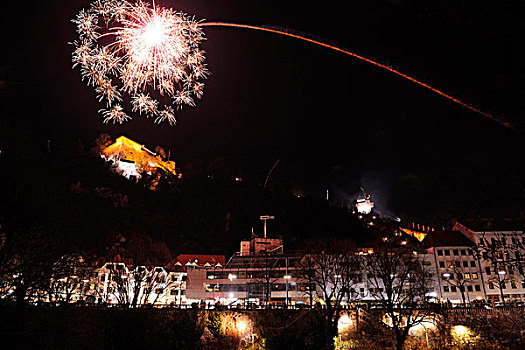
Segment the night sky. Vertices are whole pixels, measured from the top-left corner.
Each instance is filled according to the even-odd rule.
[[[461,208],[491,206],[490,213],[515,215],[524,209],[525,186],[522,132],[507,129],[410,81],[341,53],[283,36],[244,29],[205,27],[206,39],[203,45],[211,75],[206,82],[205,96],[198,104],[178,112],[178,126],[158,125],[140,116],[123,125],[104,125],[97,111],[104,106],[96,101],[94,90],[81,82],[79,69],[71,69],[71,42],[77,38],[71,19],[90,2],[65,0],[5,4],[0,65],[3,127],[17,127],[53,140],[68,138],[92,139],[103,132],[116,136],[123,134],[152,148],[162,144],[181,165],[195,158],[232,157],[245,161],[262,181],[276,160],[281,159],[272,176],[272,181],[287,181],[322,196],[328,188],[336,196],[353,199],[363,184],[383,212],[427,217],[445,207]],[[518,130],[523,129],[525,64],[522,35],[525,30],[521,12],[512,1],[361,0],[341,2],[202,0],[182,1],[158,0],[157,5],[175,8],[204,20],[269,26],[301,33],[384,63],[511,123]]]

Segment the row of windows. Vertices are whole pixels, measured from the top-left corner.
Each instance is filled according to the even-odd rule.
[[[480,238],[480,244],[483,245],[490,245],[495,246],[500,244],[503,245],[507,245],[507,241],[506,237],[502,237],[499,239],[494,237],[490,237],[490,242],[488,238]],[[511,240],[512,244],[516,245],[520,244],[520,241],[518,237],[511,237]],[[521,244],[525,244],[525,236],[521,236]]]
[[[170,290],[170,295],[175,296],[177,296],[179,293],[179,289],[175,288],[174,288]],[[186,295],[186,291],[185,289],[181,289],[180,291],[181,295],[182,296]]]
[[[451,249],[453,250],[447,249],[438,249],[437,251],[437,255],[440,256],[444,256],[442,255],[449,256],[450,256],[452,251],[452,255],[456,256],[463,255],[461,256],[473,255],[472,251],[469,249]]]
[[[466,268],[469,267],[476,267],[476,262],[473,260],[469,261],[465,260],[466,261],[439,261],[439,266],[442,268],[448,267],[449,268],[453,266],[457,267],[461,267],[462,266]]]
[[[507,274],[514,275],[514,268],[510,265],[502,265],[494,267],[490,266],[485,266],[485,271],[486,275],[491,275],[492,273],[496,274],[500,274],[502,275]],[[518,271],[520,275],[524,274],[523,268],[522,266],[518,266]]]
[[[282,278],[286,275],[286,270],[267,270],[269,271],[261,270],[251,270],[253,271],[239,270],[235,271],[231,270],[227,270],[225,271],[213,271],[207,272],[206,279],[230,279],[228,280],[237,279],[249,279]]]
[[[206,284],[206,292],[247,292],[247,290],[251,292],[258,292],[262,293],[265,289],[265,284],[260,283],[258,284]],[[310,286],[306,283],[272,283],[270,287],[272,291],[285,291],[287,290],[291,292],[296,291],[308,291]]]
[[[468,285],[466,286],[466,290],[469,292],[474,292],[472,291],[480,292],[481,290],[481,286],[476,284],[477,285]],[[444,286],[443,289],[444,292],[450,292],[454,293],[459,291],[459,287],[455,286]]]
[[[466,273],[462,274],[463,273],[458,273],[455,275],[454,273],[450,273],[442,274],[442,279],[445,280],[454,280],[456,276],[458,280],[465,280],[476,279],[478,278],[478,274],[474,272],[470,273]]]
[[[518,282],[514,281],[510,281],[511,288],[513,289],[517,289],[518,287]],[[489,289],[495,289],[495,287],[497,283],[491,282],[489,282],[488,285]],[[506,286],[506,282],[501,282],[499,285],[498,290],[499,288],[503,289],[506,289],[507,285]],[[522,281],[521,283],[521,287],[525,289],[525,281]]]

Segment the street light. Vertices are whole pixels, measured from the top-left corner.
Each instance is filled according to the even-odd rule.
[[[288,280],[292,277],[289,275],[285,275],[284,278],[286,282],[286,308],[288,308]]]

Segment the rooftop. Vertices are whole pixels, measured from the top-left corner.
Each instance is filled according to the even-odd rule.
[[[445,246],[472,246],[475,244],[459,231],[433,231],[428,234],[422,242],[425,248]]]
[[[457,222],[470,230],[474,232],[501,231],[525,231],[525,219],[522,218],[514,219],[509,218],[496,220],[492,219],[483,218],[479,219],[468,219],[458,220]]]

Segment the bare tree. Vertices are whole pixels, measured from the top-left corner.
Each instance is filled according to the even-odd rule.
[[[425,266],[425,261],[414,249],[399,243],[397,237],[385,238],[376,246],[371,254],[361,255],[364,260],[362,265],[368,273],[367,284],[372,296],[380,303],[388,319],[395,335],[396,349],[401,350],[406,340],[410,328],[429,319],[434,312],[427,301],[426,294],[431,291],[432,283],[431,276]]]
[[[524,258],[523,252],[525,248],[521,236],[516,233],[510,235],[495,231],[491,231],[489,236],[488,232],[482,232],[479,242],[474,248],[474,252],[477,259],[485,263],[485,273],[490,288],[495,288],[499,290],[501,301],[505,303],[505,289],[507,289],[508,284],[512,285],[518,283],[517,275],[525,277],[525,273],[523,268]]]
[[[154,241],[148,234],[137,234],[131,236],[127,242],[127,247],[121,252],[125,258],[132,261],[134,267],[119,263],[107,264],[110,292],[115,298],[119,304],[132,308],[148,304],[153,305],[172,283],[168,277],[168,273],[162,266],[167,262],[171,260],[171,255],[166,245],[162,242]],[[113,261],[119,261],[122,259],[119,255],[114,257]]]
[[[459,290],[461,294],[462,299],[462,303],[465,304],[467,299],[465,294],[467,289],[467,286],[472,284],[473,280],[469,278],[466,278],[465,272],[462,265],[461,266],[461,261],[456,259],[456,260],[449,262],[447,261],[446,273],[443,277],[446,282],[451,286]],[[473,274],[469,270],[468,274]]]
[[[111,268],[109,276],[110,280],[110,292],[115,298],[120,305],[131,308],[140,307],[146,305],[152,306],[156,304],[159,298],[167,289],[172,283],[168,278],[168,273],[162,267],[148,266],[137,266],[132,270],[128,270],[121,265],[117,264],[113,264],[116,268]]]
[[[24,235],[6,235],[2,249],[2,263],[0,269],[0,274],[1,286],[0,290],[1,296],[7,300],[13,300],[20,306],[31,301],[38,300],[43,291],[45,290],[49,282],[53,268],[53,263],[56,259],[56,248],[58,244],[50,237],[46,240],[40,232],[36,231],[24,232]]]
[[[53,264],[47,293],[49,302],[57,301],[59,302],[70,303],[76,294],[78,300],[83,300],[84,294],[89,288],[89,284],[92,271],[81,255],[77,254],[66,254]]]
[[[284,276],[279,276],[279,271],[276,266],[278,262],[279,257],[275,255],[268,251],[263,251],[255,258],[255,262],[253,266],[258,268],[257,272],[258,276],[253,280],[258,284],[262,285],[263,292],[263,296],[265,308],[268,308],[271,298],[272,288],[274,284],[280,277],[282,278]]]
[[[350,302],[354,297],[353,293],[354,287],[357,283],[356,275],[359,270],[359,261],[357,257],[356,250],[348,243],[340,240],[324,239],[325,238],[310,242],[310,247],[298,266],[301,278],[309,283],[315,291],[317,296],[325,302],[322,311],[324,315],[325,348],[330,349],[334,347],[333,338],[337,336],[337,326],[341,312],[343,308],[343,302]]]

